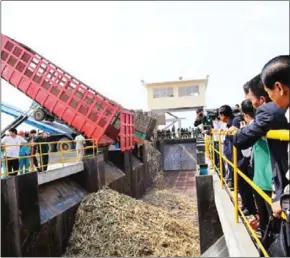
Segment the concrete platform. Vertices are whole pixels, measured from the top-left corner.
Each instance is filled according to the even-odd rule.
[[[232,203],[225,189],[221,189],[220,181],[216,173],[213,176],[213,180],[216,206],[221,224],[224,234],[226,244],[228,248],[230,258],[231,257],[259,257],[259,253],[248,232],[245,225],[241,221],[238,223],[234,223],[234,208]]]
[[[49,166],[48,171],[44,172],[39,172],[38,175],[38,184],[40,185],[66,177],[80,172],[84,170],[84,166],[83,162],[79,162],[77,163],[71,163],[57,164]]]
[[[201,257],[229,257],[229,252],[227,246],[226,241],[224,236],[223,236],[218,240],[217,240],[215,244],[211,246],[208,250],[201,255]]]

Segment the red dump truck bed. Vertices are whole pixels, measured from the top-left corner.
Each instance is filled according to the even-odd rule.
[[[133,149],[135,144],[130,141],[134,138],[134,133],[131,137],[131,121],[134,120],[134,112],[123,110],[119,104],[105,97],[87,85],[24,45],[2,34],[1,37],[1,77],[22,92],[28,96],[52,114],[57,117],[76,130],[83,133],[88,137],[96,140],[97,143],[110,144],[119,136],[120,140],[121,150],[126,150]],[[120,127],[115,130],[110,136],[106,135],[106,130],[112,125],[112,121],[118,118],[120,114]]]

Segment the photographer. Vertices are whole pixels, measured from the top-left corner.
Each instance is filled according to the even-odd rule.
[[[201,133],[209,133],[210,129],[213,128],[212,119],[208,116],[204,115],[204,112],[202,108],[200,108],[196,110],[197,115],[196,120],[195,119],[194,126],[196,127],[200,127],[200,125],[203,125],[203,132]]]

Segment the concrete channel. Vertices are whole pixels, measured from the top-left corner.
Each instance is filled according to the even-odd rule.
[[[1,179],[1,197],[2,207],[1,218],[2,222],[1,233],[2,256],[18,256],[41,257],[46,256],[57,257],[62,256],[67,244],[73,226],[75,213],[79,204],[88,193],[95,192],[105,185],[117,191],[139,199],[153,184],[153,180],[159,170],[166,171],[173,176],[176,171],[194,171],[197,175],[195,179],[195,190],[197,195],[198,213],[198,218],[200,230],[200,247],[202,256],[208,255],[212,257],[243,256],[258,257],[255,247],[242,224],[233,225],[233,218],[228,211],[232,208],[226,195],[218,188],[217,179],[212,175],[199,175],[199,168],[204,159],[197,158],[197,153],[204,150],[204,143],[192,139],[178,140],[165,140],[154,143],[147,143],[131,152],[105,151],[96,157],[87,158],[82,162],[71,164],[42,173],[34,173],[22,175],[15,177],[9,177]]]

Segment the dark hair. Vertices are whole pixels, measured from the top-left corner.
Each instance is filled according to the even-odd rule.
[[[16,134],[17,134],[17,129],[15,128],[11,128],[10,127],[9,132]]]
[[[28,138],[29,137],[29,133],[27,132],[25,132],[25,137]]]
[[[253,118],[255,114],[255,110],[253,106],[251,101],[247,99],[248,100],[244,100],[241,104],[241,109],[243,113],[248,115]]]
[[[243,89],[245,94],[248,94],[249,92],[249,82],[247,82],[247,83],[243,85]]]
[[[239,104],[234,105],[237,107],[240,107]]]
[[[32,134],[36,134],[37,133],[35,129],[33,129],[29,132]]]
[[[266,102],[270,102],[271,100],[267,92],[265,91],[263,83],[261,79],[261,74],[259,74],[257,75],[249,81],[249,88],[252,92],[254,96],[258,98],[263,97],[265,98]]]
[[[219,110],[219,114],[221,114],[227,117],[231,117],[235,116],[233,114],[232,108],[231,107],[227,105],[224,105],[220,107]]]
[[[233,114],[239,114],[240,112],[240,110],[238,109],[233,109]]]
[[[201,112],[203,112],[203,108],[198,108],[196,111],[197,114]]]
[[[262,71],[261,75],[262,81],[267,88],[272,89],[273,89],[275,82],[279,82],[289,87],[290,87],[290,56],[288,55],[282,55],[274,58],[267,62],[263,68]]]

